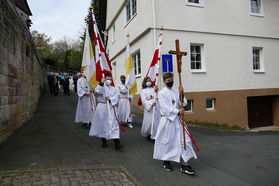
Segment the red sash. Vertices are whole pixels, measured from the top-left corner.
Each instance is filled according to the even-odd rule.
[[[120,123],[116,114],[115,108],[113,107],[114,114],[120,129],[124,132],[125,132],[125,130]],[[97,102],[103,104],[108,104],[105,102]]]
[[[195,141],[189,131],[187,126],[185,122],[184,121],[184,126],[183,124],[186,133],[190,138],[192,142],[195,146],[197,151],[200,151]],[[181,118],[179,116],[179,119],[182,125],[182,123]]]

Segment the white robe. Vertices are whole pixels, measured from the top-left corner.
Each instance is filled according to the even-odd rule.
[[[185,132],[186,144],[186,150],[184,150],[183,130],[178,116],[179,110],[179,95],[178,91],[174,90],[170,90],[165,87],[160,91],[158,95],[160,107],[161,118],[157,132],[154,150],[153,158],[166,161],[174,161],[179,163],[181,157],[185,163],[192,157],[197,158],[192,146],[192,142],[189,136]],[[183,106],[187,106],[187,101],[184,96],[184,101]]]
[[[152,123],[153,107],[152,105],[155,101],[154,102],[156,94],[153,87],[148,87],[144,89],[142,89],[140,94],[142,102],[145,108],[144,109],[143,123],[142,124],[141,135],[144,137],[148,137],[146,136],[151,135],[151,127]],[[153,129],[153,133],[151,137],[153,139],[155,139],[157,130],[160,120],[160,115],[159,104],[158,99],[156,99],[156,103],[154,117]]]
[[[108,108],[107,103],[105,97],[106,96],[105,91],[105,85],[103,86],[98,85],[95,89],[95,91],[98,95],[98,104],[93,119],[91,123],[92,123],[89,134],[89,136],[95,136],[101,138],[106,138],[107,140],[112,139],[119,139],[120,137],[119,125],[117,122],[116,117],[115,117],[117,113],[116,112],[115,106],[118,102],[118,95],[115,87],[109,86],[107,88],[107,93],[111,100],[109,104],[110,109],[110,113],[112,118],[111,120],[109,119]]]
[[[118,106],[118,116],[119,122],[132,122],[132,113],[131,115],[132,109],[132,103],[129,101],[129,97],[131,100],[132,98],[131,94],[128,98],[128,89],[124,84],[120,84],[119,83],[118,88],[120,94],[120,98]]]
[[[72,76],[69,80],[69,88],[71,91],[75,91],[74,90],[73,78]]]
[[[92,92],[90,96],[86,96],[85,94],[86,92],[90,92],[92,89],[85,78],[83,77],[82,77],[78,79],[77,83],[77,87],[78,103],[76,113],[75,122],[80,123],[80,122],[84,123],[88,123],[92,120],[96,106],[96,102],[94,94]]]

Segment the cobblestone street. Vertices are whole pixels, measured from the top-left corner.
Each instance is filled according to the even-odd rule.
[[[5,171],[1,173],[1,178],[0,185],[19,185],[17,186],[24,185],[70,185],[74,186],[75,185],[89,186],[106,185],[127,186],[138,185],[136,179],[131,176],[123,167],[100,167],[98,168],[79,168],[57,169],[43,169],[33,170],[11,171]]]

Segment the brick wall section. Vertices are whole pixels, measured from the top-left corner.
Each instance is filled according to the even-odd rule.
[[[28,30],[15,12],[11,3],[5,0],[1,0],[0,3],[0,144],[17,129],[23,124],[31,118],[36,110],[40,94],[43,87],[43,72],[38,55],[36,55],[36,50],[34,46]]]

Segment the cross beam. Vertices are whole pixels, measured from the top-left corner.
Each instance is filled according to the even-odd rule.
[[[175,51],[171,50],[170,49],[169,54],[172,54],[177,56],[177,65],[178,73],[182,72],[181,71],[182,60],[182,56],[186,56],[187,54],[187,52],[184,52],[180,51],[179,41],[178,39],[175,41],[176,45],[176,49]]]

